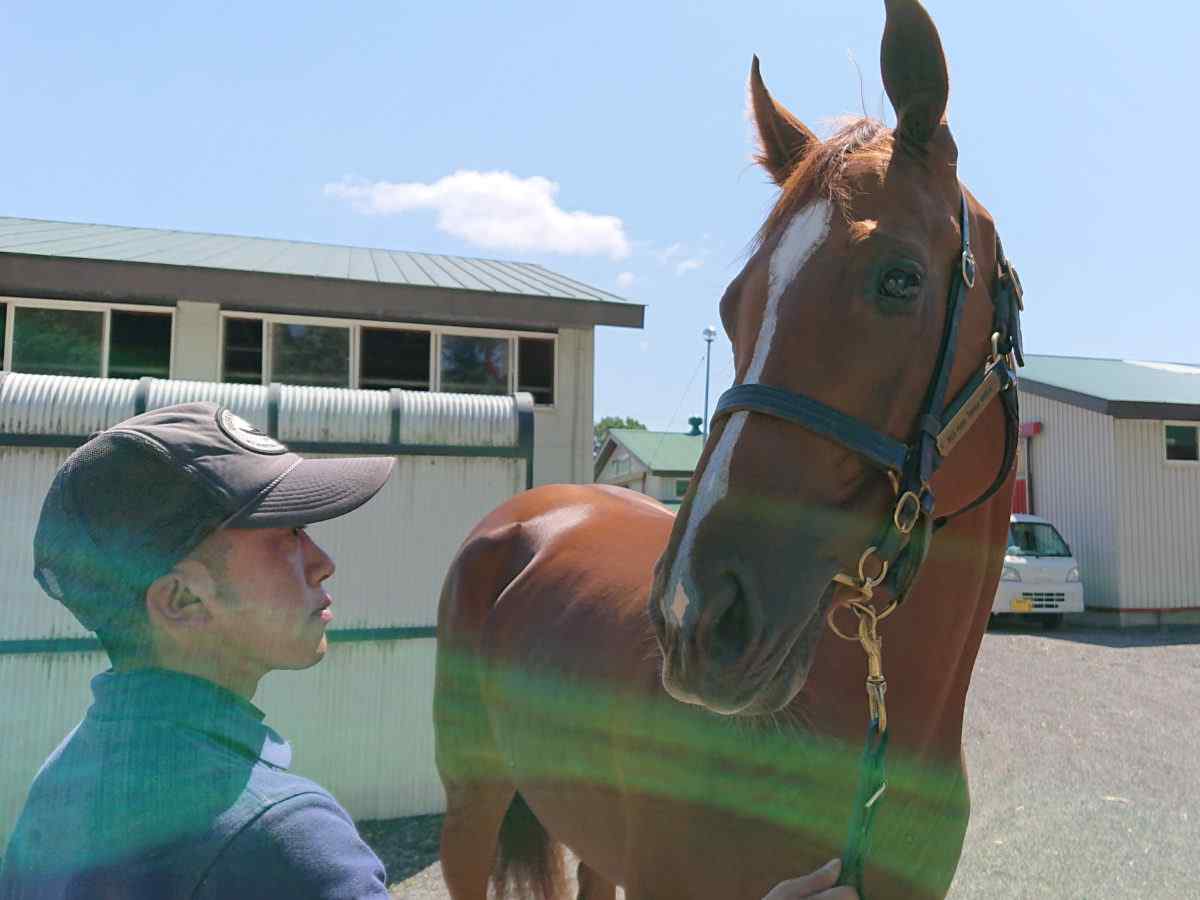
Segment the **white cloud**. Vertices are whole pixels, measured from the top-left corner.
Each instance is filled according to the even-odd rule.
[[[655,255],[660,263],[664,265],[668,264],[673,257],[683,254],[686,250],[685,246],[680,242],[676,242],[664,250],[655,251]]]
[[[616,281],[618,288],[627,290],[632,287],[636,279],[634,273],[627,271],[625,271],[618,274]]]
[[[620,217],[560,209],[555,199],[560,185],[539,175],[523,179],[505,171],[484,172],[461,170],[432,183],[396,183],[348,178],[324,185],[324,195],[349,201],[356,210],[364,214],[393,215],[419,210],[435,210],[439,230],[486,248],[534,252],[550,252],[575,255],[607,255],[616,260],[629,256],[631,246]]]
[[[698,258],[689,258],[678,263],[675,268],[676,275],[681,276],[692,270],[698,269],[704,265],[703,260]]]

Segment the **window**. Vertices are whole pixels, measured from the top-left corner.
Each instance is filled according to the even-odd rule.
[[[518,391],[532,393],[535,404],[542,405],[554,405],[554,376],[555,366],[554,353],[555,347],[553,339],[543,339],[519,337],[518,342]]]
[[[675,498],[681,498],[685,496],[688,490],[690,482],[684,478],[680,480],[676,480],[675,485]]]
[[[272,380],[295,385],[338,387],[349,387],[350,329],[343,327],[289,323],[273,323],[271,327],[272,345]]]
[[[170,375],[170,367],[172,332],[172,317],[161,313],[112,310],[110,325],[108,372],[110,378],[135,378],[148,377],[167,379]]]
[[[509,390],[509,340],[505,338],[447,334],[442,336],[440,359],[440,390],[448,392],[483,394],[506,394]]]
[[[230,312],[221,314],[221,381],[257,385],[273,383],[372,390],[394,389],[504,395],[517,390],[531,393],[539,407],[555,403],[555,335],[517,334],[500,330],[379,323],[367,320]]]
[[[1009,549],[1017,548],[1022,555],[1042,557],[1068,557],[1072,554],[1065,541],[1053,526],[1047,523],[1031,522],[1015,522],[1010,525],[1009,540]]]
[[[146,376],[165,379],[171,376],[173,314],[171,310],[67,301],[7,298],[0,306],[0,367],[19,372],[34,374],[137,379]]]
[[[361,331],[361,342],[359,384],[360,389],[384,389],[399,388],[408,390],[427,391],[431,390],[431,354],[432,334],[428,332],[364,327]]]
[[[33,306],[17,306],[14,311],[14,327],[11,368],[15,371],[27,373],[101,377],[102,373],[102,343],[104,327],[104,312],[100,311]]]
[[[1176,461],[1200,461],[1200,441],[1198,441],[1197,426],[1165,425],[1165,439],[1166,459]]]
[[[258,319],[224,318],[223,358],[223,381],[228,383],[263,384],[263,321]]]

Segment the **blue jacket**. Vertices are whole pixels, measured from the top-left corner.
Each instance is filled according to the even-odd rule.
[[[35,779],[0,868],[0,900],[57,900],[61,898],[168,899],[285,898],[333,900],[388,897],[384,867],[360,837],[351,819],[329,793],[310,780],[288,773],[292,748],[262,721],[265,715],[250,703],[206,680],[166,670],[146,669],[122,673],[106,672],[92,679],[94,702],[81,722],[45,762]]]

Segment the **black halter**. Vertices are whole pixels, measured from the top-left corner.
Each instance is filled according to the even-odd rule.
[[[1022,308],[1022,289],[1015,269],[1009,263],[997,238],[998,277],[992,296],[994,311],[991,351],[982,368],[947,406],[946,399],[963,309],[976,279],[976,263],[971,249],[970,218],[966,195],[961,193],[961,254],[956,260],[938,359],[910,443],[902,443],[853,417],[803,395],[758,383],[734,385],[721,396],[713,414],[714,421],[737,412],[755,412],[798,424],[870,459],[890,476],[898,501],[878,541],[861,557],[856,585],[868,598],[873,588],[885,583],[898,605],[907,595],[927,554],[932,532],[950,519],[984,503],[1002,486],[1014,463],[1019,429],[1015,366],[1024,364],[1018,311]],[[953,515],[934,520],[934,497],[929,482],[945,458],[996,395],[1000,397],[1007,420],[1003,461],[996,477],[977,499]],[[874,577],[864,571],[871,556],[878,562]],[[838,576],[840,582],[851,584],[850,576]]]

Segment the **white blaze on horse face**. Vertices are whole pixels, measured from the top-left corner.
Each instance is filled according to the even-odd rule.
[[[769,263],[768,296],[752,360],[743,383],[758,383],[773,346],[781,298],[814,254],[828,237],[834,207],[829,200],[823,199],[810,204],[795,215],[772,253]]]
[[[769,263],[768,296],[751,363],[742,383],[758,383],[773,346],[781,298],[795,279],[829,235],[834,205],[829,200],[823,199],[812,203],[796,214],[772,253]],[[672,573],[671,612],[677,624],[682,624],[690,603],[688,579],[690,560],[699,526],[728,491],[731,459],[738,440],[743,430],[748,413],[738,412],[730,417],[708,461],[693,500],[684,536],[680,542]]]
[[[737,412],[732,415],[726,424],[717,445],[709,458],[694,497],[684,536],[679,545],[673,569],[671,582],[674,586],[671,609],[677,623],[681,625],[690,602],[686,584],[691,556],[699,525],[728,491],[730,460],[748,414],[744,412]]]

